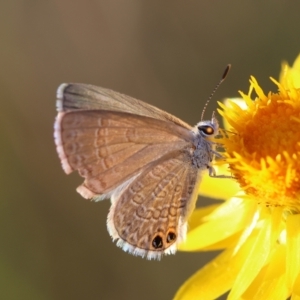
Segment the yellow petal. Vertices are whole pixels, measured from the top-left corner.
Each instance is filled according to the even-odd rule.
[[[241,235],[241,231],[238,231],[238,232],[222,240],[218,241],[215,243],[211,244],[206,247],[202,248],[201,251],[214,251],[229,248],[231,248],[235,246],[239,240]]]
[[[230,289],[235,278],[239,270],[234,263],[237,258],[233,258],[233,249],[222,252],[220,255],[219,255],[213,260],[202,268],[185,282],[178,291],[173,300],[186,300],[201,299],[210,300],[216,299]]]
[[[300,224],[300,214],[294,215],[289,215],[286,222],[287,240],[287,259],[286,263],[287,273],[287,282],[289,287],[292,288],[297,277],[300,273],[300,230],[299,232]]]
[[[242,246],[241,249],[247,247],[248,249],[247,253],[243,259],[240,266],[240,270],[237,276],[227,300],[232,300],[239,299],[259,273],[266,262],[267,259],[270,252],[271,240],[270,238],[271,234],[271,218],[267,218],[269,219],[262,220],[261,229],[259,230],[255,230],[247,240]],[[255,234],[257,235],[254,240],[250,237],[255,236]]]
[[[201,219],[199,226],[196,226],[196,222],[194,220],[192,229],[188,231],[186,242],[181,243],[179,249],[183,251],[194,251],[206,248],[228,238],[237,233],[247,226],[250,222],[255,212],[256,204],[254,201],[248,201],[244,199],[235,198],[231,198],[212,212],[211,214],[205,217],[206,222],[202,224],[203,218]]]
[[[293,295],[297,295],[300,299],[300,274],[299,274],[295,282],[293,289]]]
[[[287,62],[283,62],[282,65],[282,69],[280,75],[280,82],[284,87],[288,88],[292,87],[296,88],[300,88],[300,55],[298,55],[292,67],[289,66]]]
[[[282,218],[284,212],[284,208],[282,207],[275,207],[271,209],[272,229],[271,236],[271,243],[277,243],[279,238],[280,238],[280,235],[285,233],[286,224],[285,223]],[[285,244],[285,241],[282,243]]]
[[[237,253],[235,253],[235,249],[231,248],[224,251],[213,260],[197,272],[182,285],[175,296],[174,300],[186,300],[199,299],[212,300],[216,299],[230,289],[244,265],[244,262],[249,255],[253,247],[253,245],[256,241],[259,234],[257,229],[249,238],[245,244],[241,247]],[[237,300],[241,298],[233,298]]]
[[[300,300],[300,296],[293,294],[291,298],[291,300]]]
[[[242,194],[231,198],[222,204],[217,207],[211,214],[207,215],[204,219],[207,221],[213,220],[217,220],[221,217],[228,215],[231,215],[233,211],[234,212],[241,210],[249,210],[249,214],[250,214],[257,209],[257,205],[255,201],[254,202],[252,198],[249,198],[245,195],[241,193]]]
[[[230,103],[234,103],[235,104],[241,108],[241,110],[245,110],[247,109],[247,105],[245,101],[241,98],[228,98],[223,101],[224,104],[223,105],[220,101],[219,104],[222,107],[230,107]],[[227,120],[224,117],[223,120],[223,125],[226,130],[230,130],[231,127]],[[220,112],[222,112],[221,110]]]
[[[219,204],[213,204],[215,205],[211,205],[195,209],[188,221],[188,230],[191,231],[195,228],[199,226],[204,222],[203,219],[203,218],[212,213],[215,209],[219,207]]]
[[[289,290],[286,285],[285,262],[286,248],[284,245],[280,245],[275,248],[271,257],[269,264],[263,267],[261,271],[251,284],[242,297],[243,300],[257,300],[264,299],[281,300],[285,299],[290,295]]]
[[[219,178],[207,176],[203,176],[203,180],[200,186],[200,192],[199,190],[200,195],[211,198],[222,199],[227,199],[234,196],[241,189],[236,181],[230,178]],[[220,166],[214,166],[217,175],[226,175],[230,176],[227,165],[224,165]]]

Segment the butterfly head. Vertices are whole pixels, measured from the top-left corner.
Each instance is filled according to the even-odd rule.
[[[196,125],[196,129],[200,135],[201,136],[205,138],[208,137],[212,137],[218,134],[219,126],[218,121],[215,117],[214,112],[211,119],[212,120],[201,121]]]

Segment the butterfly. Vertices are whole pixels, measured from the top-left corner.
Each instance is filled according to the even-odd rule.
[[[187,221],[195,206],[198,190],[204,169],[212,176],[216,175],[211,164],[215,154],[215,143],[210,139],[219,133],[218,121],[213,114],[211,120],[203,121],[192,127],[178,118],[149,104],[111,90],[91,85],[70,83],[60,85],[57,91],[57,115],[54,126],[54,136],[57,152],[64,171],[68,174],[76,170],[85,181],[77,188],[77,192],[87,199],[98,201],[107,198],[111,198],[111,205],[107,220],[108,231],[111,236],[124,251],[150,259],[159,259],[165,254],[174,254],[179,243],[185,239],[187,231]],[[219,84],[223,81],[229,69],[228,66]]]

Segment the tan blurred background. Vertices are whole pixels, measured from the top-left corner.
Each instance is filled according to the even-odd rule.
[[[107,87],[143,100],[160,107],[193,124],[199,120],[204,103],[219,79],[227,63],[232,63],[233,67],[229,77],[218,91],[210,105],[209,110],[216,109],[216,101],[227,96],[236,96],[239,89],[247,92],[249,75],[255,75],[265,89],[276,89],[269,80],[269,76],[278,77],[281,60],[286,59],[291,63],[300,51],[300,1],[241,1],[237,0],[223,1],[99,1],[25,1],[1,1],[0,8],[0,148],[0,189],[1,193],[0,240],[0,299],[171,299],[180,285],[214,255],[213,253],[179,253],[174,256],[166,257],[160,262],[148,261],[128,255],[113,244],[106,230],[106,217],[110,202],[94,203],[83,200],[74,190],[82,181],[77,174],[66,176],[62,171],[53,142],[53,123],[55,115],[55,91],[61,82],[84,82]]]

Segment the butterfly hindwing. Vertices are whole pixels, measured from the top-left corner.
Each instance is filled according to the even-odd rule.
[[[158,259],[164,254],[176,253],[177,244],[185,239],[187,227],[186,221],[195,203],[196,197],[193,193],[197,184],[199,174],[195,168],[191,166],[188,152],[182,151],[175,151],[161,161],[152,164],[142,172],[122,191],[112,197],[112,206],[108,218],[108,229],[113,239],[118,239],[117,244],[125,250],[133,254]]]

